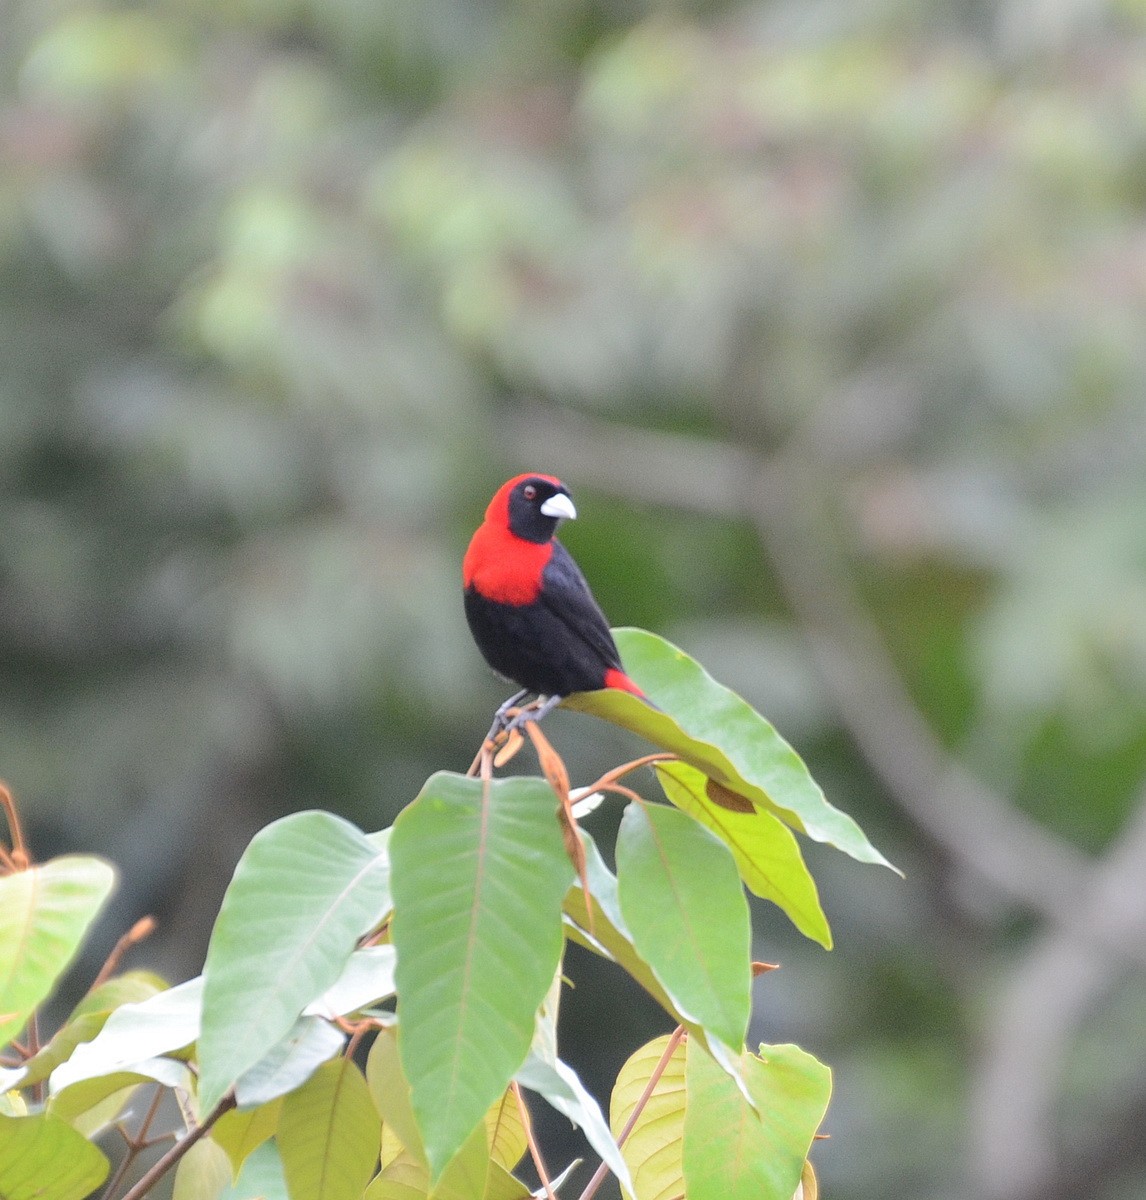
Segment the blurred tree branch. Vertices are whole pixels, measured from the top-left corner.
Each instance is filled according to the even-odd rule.
[[[1113,940],[1138,948],[1146,941],[1146,798],[1146,791],[1117,839],[1091,871],[1086,898],[1079,912],[1079,925],[1092,931],[1090,938],[1077,928],[1054,928],[1041,935],[1012,969],[990,1008],[971,1111],[976,1170],[984,1196],[1010,1200],[1078,1200],[1092,1194],[1093,1174],[1079,1169],[1082,1163],[1100,1164],[1111,1143],[1112,1130],[1105,1129],[1064,1156],[1061,1138],[1056,1137],[1055,1102],[1059,1094],[1065,1056],[1084,1018],[1127,977],[1126,963],[1099,950]],[[1146,1151],[1141,1117],[1138,1124],[1117,1120],[1115,1128],[1127,1127],[1121,1147],[1133,1144]],[[1143,1095],[1126,1096],[1125,1116],[1142,1109]]]

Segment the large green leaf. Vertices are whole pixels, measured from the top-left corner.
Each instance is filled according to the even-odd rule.
[[[795,837],[789,829],[768,810],[748,805],[739,808],[715,787],[703,773],[685,762],[658,764],[656,770],[666,796],[674,804],[717,834],[731,850],[743,880],[755,894],[773,902],[785,912],[802,933],[830,949],[831,935],[814,880],[805,863]]]
[[[682,1039],[676,1046],[622,1147],[622,1151],[633,1178],[635,1200],[670,1200],[684,1194],[683,1157],[683,1137],[685,1106],[685,1043]],[[670,1035],[664,1035],[647,1043],[631,1055],[618,1074],[611,1096],[610,1122],[614,1135],[618,1137],[633,1113],[668,1045]]]
[[[739,1049],[730,1049],[689,1016],[667,991],[650,966],[637,950],[621,910],[616,877],[609,871],[593,839],[582,828],[581,835],[586,852],[586,864],[593,913],[592,932],[580,883],[575,882],[567,894],[564,907],[567,935],[579,944],[621,965],[665,1010],[677,1023],[685,1026],[690,1035],[705,1044],[741,1088],[745,1085],[739,1079]]]
[[[616,879],[605,863],[595,842],[583,828],[580,832],[586,855],[586,871],[589,884],[592,915],[587,911],[584,893],[579,881],[575,881],[567,893],[564,904],[569,935],[580,944],[618,963],[680,1024],[686,1020],[649,966],[633,945],[632,936],[621,912]]]
[[[826,1110],[831,1090],[830,1069],[794,1045],[761,1046],[759,1057],[746,1052],[741,1059],[741,1073],[756,1104],[753,1110],[731,1080],[703,1049],[690,1040],[686,1057],[686,1110],[684,1126],[683,1166],[689,1200],[791,1200],[800,1181],[807,1152]]]
[[[813,839],[835,846],[860,861],[892,865],[874,848],[853,819],[830,804],[796,752],[769,723],[736,694],[713,679],[696,661],[664,639],[643,629],[625,628],[613,630],[627,671],[662,711],[657,711],[629,693],[614,689],[572,695],[563,702],[568,707],[592,714],[627,729],[676,754],[731,791],[770,811]]]
[[[737,1052],[744,1042],[751,1006],[751,931],[747,902],[733,856],[722,841],[687,815],[668,806],[631,803],[624,812],[616,843],[619,900],[635,946],[687,1018]]]
[[[82,1200],[103,1182],[110,1166],[104,1154],[62,1119],[49,1114],[14,1118],[0,1116],[0,1195],[6,1200]]]
[[[555,814],[556,799],[546,783],[537,778],[508,778],[487,784],[457,775],[439,772],[396,821],[390,847],[395,908],[392,935],[398,954],[399,1046],[415,1112],[434,1181],[502,1092],[528,1053],[536,1013],[556,970],[562,948],[561,903],[572,874]]]
[[[45,1000],[76,953],[89,926],[100,911],[115,883],[114,868],[97,858],[68,855],[0,878],[0,1047],[7,1045],[20,1031],[34,1010]]]
[[[203,1015],[199,1044],[201,1104],[205,1113],[215,1106],[232,1084],[285,1036],[305,1008],[338,980],[360,936],[374,926],[391,907],[387,855],[348,822],[325,812],[302,812],[278,820],[257,833],[237,866],[211,937],[204,972]]]
[[[371,1177],[377,1159],[381,1121],[364,1078],[355,1063],[340,1057],[320,1067],[303,1086],[284,1098],[276,1139],[289,1192],[297,1200],[359,1200]]]

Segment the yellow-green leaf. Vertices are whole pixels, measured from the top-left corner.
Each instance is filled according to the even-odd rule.
[[[510,1172],[526,1153],[528,1142],[515,1095],[511,1089],[507,1089],[500,1100],[496,1102],[486,1114],[485,1123],[491,1158]]]
[[[622,1146],[622,1153],[629,1166],[635,1190],[635,1200],[672,1200],[684,1193],[683,1156],[683,1139],[685,1108],[685,1066],[686,1042],[678,1042],[648,1100]],[[668,1045],[670,1035],[664,1035],[645,1044],[630,1057],[619,1072],[612,1093],[610,1121],[614,1134],[618,1138],[635,1109]]]
[[[306,1083],[284,1098],[278,1126],[277,1142],[289,1191],[293,1197],[308,1200],[359,1200],[373,1173],[377,1158],[381,1123],[365,1079],[353,1062],[339,1057],[319,1067]]]
[[[283,1101],[279,1098],[262,1105],[244,1110],[233,1109],[223,1115],[212,1128],[211,1137],[227,1154],[233,1174],[237,1178],[244,1162],[251,1152],[273,1135],[277,1128]]]
[[[739,797],[731,797],[695,768],[684,762],[658,764],[657,773],[668,800],[722,838],[731,850],[742,879],[755,894],[769,900],[782,909],[803,934],[831,949],[831,934],[813,878],[806,865],[796,839],[790,829],[771,812],[744,802],[742,807],[735,806]]]
[[[172,1196],[172,1200],[217,1200],[231,1182],[232,1174],[229,1159],[224,1149],[208,1136],[199,1140],[180,1160],[175,1175]]]
[[[0,1195],[6,1200],[82,1200],[104,1181],[110,1165],[102,1152],[64,1121],[50,1113],[24,1117],[0,1117]]]

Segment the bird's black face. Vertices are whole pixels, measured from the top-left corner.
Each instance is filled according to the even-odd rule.
[[[559,520],[576,518],[576,511],[566,487],[558,481],[540,476],[529,476],[520,480],[510,493],[508,506],[509,528],[517,537],[536,543],[546,543],[554,536]]]

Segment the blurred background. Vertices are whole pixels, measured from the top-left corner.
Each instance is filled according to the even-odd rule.
[[[232,865],[255,829],[287,811],[320,805],[372,829],[387,825],[433,769],[465,769],[504,689],[470,644],[460,605],[459,558],[493,488],[524,468],[562,474],[581,512],[563,534],[614,623],[645,625],[675,640],[761,709],[800,750],[827,791],[907,873],[907,881],[809,845],[838,948],[804,945],[775,908],[758,907],[756,955],[784,965],[756,983],[755,1040],[799,1042],[835,1068],[836,1094],[815,1160],[831,1200],[1129,1200],[1146,1197],[1146,10],[1143,0],[694,0],[158,0],[146,5],[0,0],[0,772],[20,798],[37,855],[96,850],[119,865],[124,881],[81,976],[138,915],[156,913],[160,932],[129,960],[180,979],[196,973]],[[564,1052],[601,1097],[628,1052],[669,1025],[622,977],[571,953]],[[557,712],[546,729],[582,783],[637,746],[592,719]],[[579,1146],[557,1120],[547,1127],[555,1169]],[[589,822],[606,844],[613,812]]]

